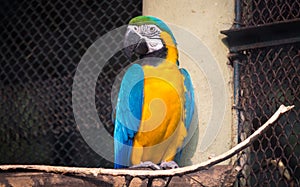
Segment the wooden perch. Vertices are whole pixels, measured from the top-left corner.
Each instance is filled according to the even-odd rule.
[[[244,149],[251,145],[251,143],[257,139],[264,131],[280,117],[280,115],[294,108],[294,106],[287,106],[281,105],[278,109],[272,116],[269,120],[258,129],[250,136],[242,142],[238,144],[234,147],[228,151],[222,154],[204,162],[190,166],[175,169],[167,170],[143,170],[121,169],[116,169],[94,168],[70,167],[55,166],[39,165],[0,165],[0,171],[13,170],[21,169],[39,171],[50,173],[69,174],[79,176],[89,177],[92,176],[96,177],[100,175],[119,176],[125,176],[131,178],[137,177],[142,178],[156,178],[167,177],[180,176],[202,170],[205,170],[214,165],[226,160],[230,158]]]

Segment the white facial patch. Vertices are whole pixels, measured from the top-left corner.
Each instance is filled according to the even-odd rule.
[[[146,25],[129,25],[128,28],[129,29],[137,34],[142,38],[145,39],[148,48],[148,52],[146,53],[151,53],[158,50],[162,49],[164,46],[164,45],[161,38],[160,37],[161,30],[155,25],[151,25],[144,24]]]
[[[145,38],[148,48],[148,53],[149,53],[162,49],[164,46],[161,39],[157,39],[153,38],[154,39]]]

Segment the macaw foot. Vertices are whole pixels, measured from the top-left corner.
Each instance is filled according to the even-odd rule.
[[[155,170],[159,170],[162,168],[156,164],[152,163],[154,162],[148,161],[144,161],[146,162],[141,162],[140,164],[131,166],[130,168],[149,168]]]
[[[179,168],[178,164],[174,161],[170,161],[168,162],[163,162],[160,164],[160,168],[163,169],[172,169]]]

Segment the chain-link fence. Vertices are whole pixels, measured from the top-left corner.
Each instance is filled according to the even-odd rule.
[[[291,20],[300,17],[300,2],[297,0],[241,0],[242,6],[242,20],[243,18],[242,24],[245,26],[255,26],[260,24],[264,24],[277,22]]]
[[[292,178],[288,178],[280,173],[281,168],[292,177],[299,180],[300,176],[299,158],[300,154],[300,119],[299,108],[300,106],[299,89],[300,59],[299,50],[300,44],[295,45],[285,45],[251,50],[247,51],[247,58],[241,66],[241,92],[242,120],[242,130],[240,135],[242,140],[248,136],[268,119],[281,103],[287,105],[295,104],[296,109],[283,116],[279,121],[258,140],[254,142],[250,149],[246,150],[246,157],[243,157],[244,178],[250,186],[263,184],[268,186],[287,186]],[[278,165],[283,164],[282,168]]]
[[[1,39],[0,50],[1,61],[0,76],[0,164],[43,164],[77,166],[111,167],[112,165],[92,150],[85,142],[78,131],[73,114],[72,103],[72,86],[76,68],[81,58],[91,44],[108,31],[125,24],[133,17],[142,13],[142,1],[115,0],[107,1],[78,0],[50,1],[29,0],[25,1],[14,0],[6,1],[2,0],[0,8],[0,35]],[[280,104],[295,105],[295,109],[285,115],[268,131],[239,157],[239,164],[242,169],[238,179],[241,186],[278,186],[299,185],[300,175],[300,116],[299,80],[300,70],[300,43],[286,44],[279,43],[275,46],[249,49],[241,51],[245,56],[240,65],[240,88],[241,120],[239,136],[242,141],[267,120],[270,115],[278,108]],[[288,21],[300,18],[300,0],[241,0],[242,28]],[[116,76],[128,63],[121,52],[115,54],[109,61],[100,74],[97,81],[95,101],[99,116],[108,132],[112,134],[113,128],[111,117],[112,110],[111,103],[112,86]],[[120,42],[114,39],[110,42]]]
[[[42,164],[96,167],[112,167],[111,163],[102,158],[87,145],[81,136],[75,123],[72,107],[72,86],[76,68],[81,58],[89,46],[105,33],[125,24],[134,16],[141,15],[142,9],[142,1],[116,0],[107,1],[79,0],[52,1],[29,0],[25,1],[13,0],[8,1],[2,0],[0,8],[0,35],[1,39],[0,50],[1,61],[0,78],[0,164]],[[113,127],[111,117],[111,104],[110,93],[115,77],[128,63],[121,53],[116,53],[109,61],[99,76],[97,83],[95,99],[99,117],[107,129],[111,134]],[[121,42],[113,39],[110,42]],[[120,59],[124,63],[119,63]]]
[[[300,89],[299,85],[300,81],[300,44],[293,42],[281,44],[277,37],[277,43],[267,47],[260,47],[254,43],[248,49],[240,51],[245,57],[239,65],[240,69],[240,110],[241,114],[240,119],[241,122],[239,135],[241,140],[245,139],[266,121],[281,104],[290,105],[295,104],[295,109],[285,115],[270,129],[265,133],[249,148],[240,156],[239,163],[242,168],[238,183],[242,186],[300,186],[300,176]],[[240,25],[244,28],[262,26],[266,24],[282,23],[288,21],[300,18],[300,0],[241,0],[241,11],[242,19]],[[272,35],[271,31],[268,35]]]

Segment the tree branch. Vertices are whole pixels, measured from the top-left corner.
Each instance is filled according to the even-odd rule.
[[[116,169],[94,168],[72,167],[53,166],[41,165],[0,165],[0,171],[13,170],[22,169],[39,171],[51,173],[70,174],[80,176],[92,176],[96,177],[100,175],[121,176],[145,178],[154,178],[165,177],[180,176],[184,174],[192,173],[198,171],[207,169],[212,166],[226,160],[230,158],[244,149],[251,145],[251,143],[257,139],[264,131],[280,117],[280,115],[294,108],[294,106],[287,106],[281,105],[278,109],[272,116],[269,120],[258,129],[250,136],[242,142],[238,144],[234,147],[228,151],[218,156],[204,162],[190,166],[175,169],[167,170],[143,170],[121,169]]]

